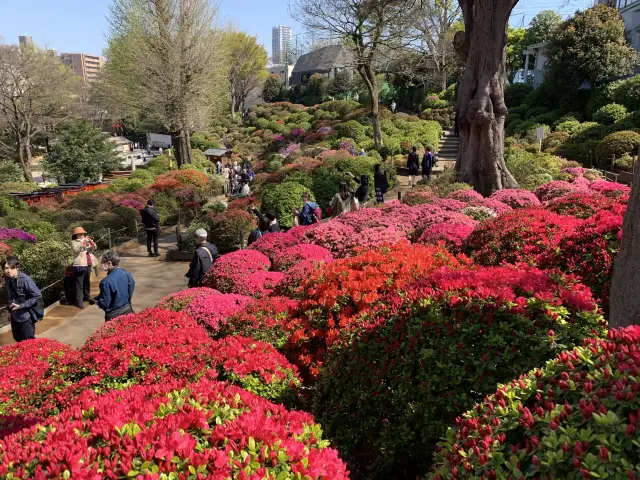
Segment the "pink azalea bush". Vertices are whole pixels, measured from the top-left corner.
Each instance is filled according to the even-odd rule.
[[[619,183],[606,181],[602,180],[603,181],[595,181],[590,184],[589,187],[592,190],[600,193],[605,196],[614,198],[619,197],[630,194],[631,189],[627,186]]]
[[[306,237],[308,242],[324,247],[331,252],[334,256],[339,257],[345,255],[351,244],[351,239],[355,237],[356,233],[354,228],[336,221],[329,221],[314,225],[306,231]]]
[[[493,198],[484,198],[478,201],[470,202],[472,206],[480,206],[488,208],[495,212],[497,216],[503,215],[513,210],[513,208],[507,204]]]
[[[520,189],[502,189],[491,195],[490,199],[496,200],[508,205],[512,208],[523,208],[539,206],[542,204],[534,193],[528,190]]]
[[[273,260],[273,256],[278,254],[282,250],[300,243],[300,239],[292,232],[295,228],[286,233],[276,232],[278,233],[271,233],[264,235],[259,239],[248,247],[249,250],[255,250],[265,255],[270,259]]]
[[[256,250],[250,249],[245,250],[241,250],[224,255],[217,260],[206,275],[203,281],[204,286],[218,290],[223,293],[233,293],[236,289],[236,284],[243,282],[244,277],[249,274],[270,269],[271,263],[268,257]]]
[[[450,249],[457,249],[461,247],[464,241],[473,231],[474,227],[469,225],[452,222],[442,222],[444,223],[435,224],[427,228],[423,233],[418,240],[418,243],[429,244],[437,244],[440,242],[444,242],[446,247]]]
[[[173,293],[166,296],[159,301],[157,305],[157,308],[179,312],[185,309],[194,299],[207,297],[213,295],[220,295],[222,292],[206,287],[201,287],[199,288],[193,288]]]
[[[229,317],[244,309],[252,301],[251,297],[237,294],[221,294],[202,297],[196,297],[191,302],[182,312],[195,320],[206,328],[210,332],[215,335],[226,322]]]
[[[283,279],[285,275],[281,272],[262,270],[240,276],[236,279],[233,290],[233,294],[243,295],[250,297],[261,298],[270,294]]]
[[[584,187],[564,181],[558,180],[541,185],[535,190],[535,194],[541,202],[546,202],[555,198],[577,191],[584,191]]]
[[[461,201],[467,203],[477,202],[481,202],[484,198],[481,194],[475,191],[470,189],[464,190],[458,190],[454,192],[447,196],[446,198]]]
[[[291,268],[302,261],[311,261],[324,262],[332,260],[333,258],[330,252],[325,248],[317,245],[309,244],[298,244],[282,251],[274,257],[273,268],[278,271],[286,273]]]

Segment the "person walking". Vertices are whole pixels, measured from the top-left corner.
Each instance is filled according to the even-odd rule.
[[[417,148],[413,145],[411,153],[409,153],[407,160],[407,168],[409,171],[409,187],[415,187],[415,178],[418,174],[418,171],[420,160],[419,156],[417,152]]]
[[[394,115],[396,112],[396,108],[397,106],[394,100],[391,105],[391,110]]]
[[[13,337],[16,342],[21,342],[26,340],[35,339],[35,323],[44,318],[44,307],[40,290],[32,279],[20,270],[20,261],[15,257],[9,256],[1,263],[3,271],[7,296],[7,309],[10,315],[11,329]]]
[[[222,174],[222,163],[220,159],[219,159],[216,164],[216,172],[218,175]]]
[[[97,260],[93,253],[97,248],[95,243],[92,238],[87,236],[87,232],[81,227],[75,227],[72,232],[72,238],[71,245],[74,256],[72,267],[73,275],[75,279],[75,298],[67,300],[70,304],[72,301],[76,308],[84,309],[84,301],[87,301],[91,306],[95,303],[90,294],[90,280],[92,267],[97,264]]]
[[[427,148],[422,160],[422,178],[427,180],[431,180],[432,170],[435,165],[435,157],[432,151],[431,147],[427,147]]]
[[[381,165],[377,163],[374,167],[374,186],[376,194],[376,203],[384,203],[384,195],[387,193],[389,186],[388,180],[385,172],[381,170]]]
[[[159,257],[158,240],[160,225],[160,217],[153,207],[154,205],[154,201],[150,199],[147,203],[146,207],[140,211],[141,218],[146,230],[147,240],[147,249],[149,257]],[[151,250],[153,245],[153,251]]]
[[[101,261],[102,269],[107,272],[107,276],[101,280],[99,287],[100,293],[95,299],[99,308],[105,312],[105,321],[110,321],[120,316],[133,313],[132,300],[135,287],[135,282],[131,274],[120,267],[120,258],[118,253],[111,250],[106,250],[102,256]]]
[[[202,229],[195,230],[196,249],[188,271],[185,276],[189,279],[188,288],[201,287],[204,277],[218,257],[218,252],[217,247],[207,241],[208,234],[206,230]]]
[[[248,183],[248,179],[247,177],[247,181],[242,181],[241,184],[240,194],[238,194],[242,197],[249,197],[251,194],[251,190]]]
[[[346,182],[340,182],[339,191],[333,198],[330,204],[329,209],[332,215],[337,216],[343,213],[348,213],[359,210],[354,196],[349,190]]]
[[[305,192],[302,194],[303,206],[300,210],[296,209],[294,211],[294,215],[297,220],[298,225],[303,226],[308,226],[319,222],[321,218],[319,217],[320,211],[318,204],[310,200],[310,196],[309,192]]]

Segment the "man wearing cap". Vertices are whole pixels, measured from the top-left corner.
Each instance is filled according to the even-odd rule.
[[[202,228],[195,231],[196,249],[194,256],[191,262],[189,270],[185,276],[189,278],[188,288],[201,287],[204,277],[211,267],[218,256],[218,252],[216,246],[207,242],[208,232]]]
[[[158,213],[153,209],[154,201],[152,200],[148,200],[146,207],[140,211],[141,218],[146,230],[147,238],[147,248],[149,257],[159,257],[158,248],[158,236],[160,219]],[[153,246],[153,253],[152,250],[152,244]]]

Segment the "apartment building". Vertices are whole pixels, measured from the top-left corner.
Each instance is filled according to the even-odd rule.
[[[93,81],[104,63],[104,58],[105,57],[79,53],[64,53],[60,55],[60,57],[63,63],[72,67],[76,75],[83,78],[84,84],[87,85]]]
[[[632,46],[638,51],[640,51],[640,0],[596,0],[596,3],[600,4],[604,4],[618,9],[625,23],[626,30],[629,32],[629,38]]]
[[[277,26],[272,28],[272,63],[276,65],[292,63],[291,57],[293,52],[292,45],[292,28],[285,26]]]

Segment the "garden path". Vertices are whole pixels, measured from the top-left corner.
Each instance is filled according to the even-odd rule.
[[[177,262],[169,262],[163,261],[164,256],[169,249],[176,245],[175,233],[160,237],[159,242],[161,258],[148,258],[146,250],[146,245],[142,245],[126,253],[122,253],[122,267],[131,272],[136,282],[133,304],[135,311],[154,306],[160,299],[169,294],[186,288],[187,280],[184,276],[188,268],[188,264]],[[104,313],[96,306],[87,306],[84,310],[79,310],[75,307],[62,305],[58,306],[48,313],[43,321],[37,324],[37,337],[54,339],[74,347],[81,347],[89,336],[99,328],[104,322]],[[14,343],[10,332],[0,335],[0,346]],[[98,295],[98,278],[92,284],[92,295]]]

